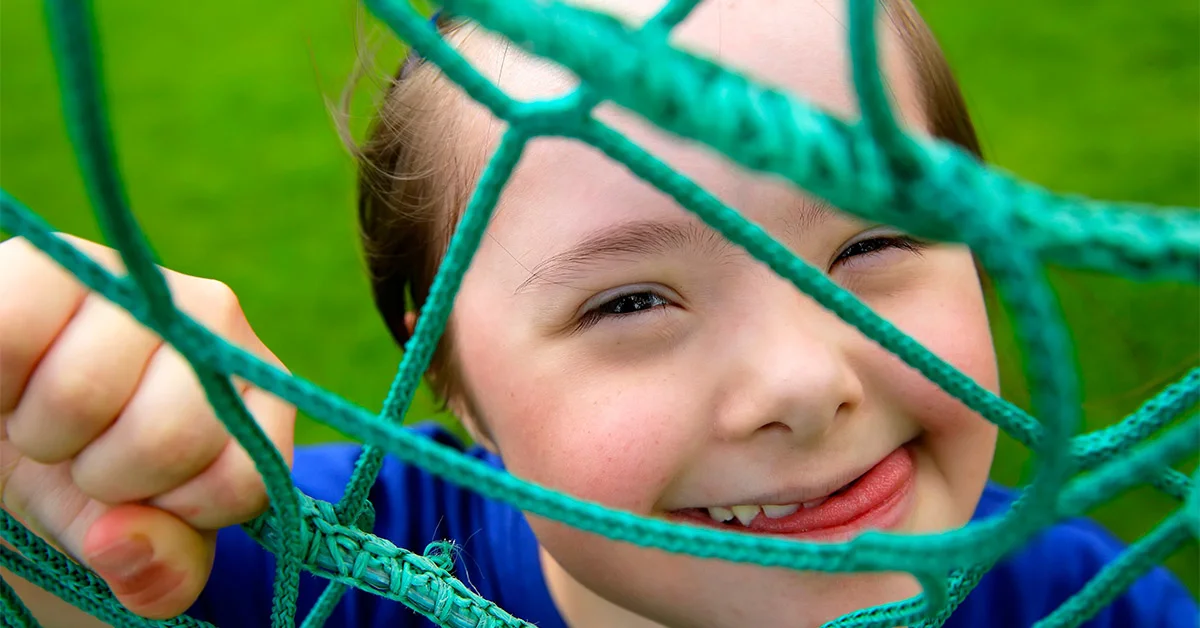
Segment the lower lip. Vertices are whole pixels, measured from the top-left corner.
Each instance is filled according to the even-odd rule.
[[[905,447],[901,447],[882,460],[843,493],[831,497],[815,508],[806,509],[802,507],[793,514],[774,520],[760,512],[748,527],[736,521],[732,524],[715,522],[709,517],[706,509],[691,509],[672,513],[672,518],[733,531],[762,534],[782,535],[810,541],[831,542],[845,541],[871,529],[886,530],[898,526],[909,512],[913,498],[915,467],[911,453]]]

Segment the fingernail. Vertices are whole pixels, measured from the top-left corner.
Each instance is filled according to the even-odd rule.
[[[147,539],[139,534],[117,541],[92,554],[89,560],[90,565],[106,579],[129,580],[144,570],[153,562],[154,554],[153,547]]]

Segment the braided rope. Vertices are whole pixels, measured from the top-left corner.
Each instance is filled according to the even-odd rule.
[[[469,19],[577,73],[583,87],[551,102],[516,102],[467,63],[412,6],[395,1],[365,0],[367,6],[401,38],[509,126],[462,216],[379,417],[231,346],[176,309],[130,210],[117,173],[86,1],[48,0],[50,24],[63,86],[65,112],[88,190],[107,239],[121,252],[129,275],[117,278],[54,235],[50,227],[8,194],[0,191],[0,228],[31,241],[85,283],[158,333],[192,363],[219,418],[254,459],[266,482],[272,510],[244,528],[278,558],[271,624],[292,626],[301,569],[331,580],[304,626],[320,626],[349,586],[397,600],[444,626],[526,626],[452,577],[447,546],[433,545],[421,556],[372,535],[373,514],[366,499],[385,452],[495,500],[614,539],[673,552],[771,566],[832,572],[904,570],[917,576],[925,591],[917,598],[847,614],[826,626],[940,626],[993,564],[1041,529],[1140,484],[1150,484],[1185,503],[1042,622],[1046,626],[1078,626],[1147,570],[1200,531],[1200,501],[1193,480],[1170,467],[1198,450],[1200,418],[1192,417],[1143,445],[1200,399],[1200,368],[1191,371],[1113,427],[1074,437],[1080,417],[1069,343],[1041,267],[1050,263],[1134,277],[1200,281],[1200,217],[1194,209],[1145,207],[1059,196],[983,165],[953,146],[910,136],[900,131],[888,107],[874,50],[874,1],[852,1],[849,46],[864,121],[853,125],[669,44],[666,35],[699,2],[672,1],[646,26],[636,30],[600,13],[532,0],[448,0],[443,10]],[[1007,514],[946,533],[904,537],[872,532],[842,544],[822,545],[682,526],[612,510],[528,483],[398,427],[446,324],[455,295],[502,190],[530,138],[552,135],[585,141],[655,185],[791,283],[1036,452],[1034,478]],[[901,227],[919,236],[962,242],[972,247],[1011,311],[1034,391],[1033,417],[984,389],[911,339],[719,200],[590,115],[602,98],[621,105],[668,131],[705,143],[752,170],[777,174],[848,212]],[[343,498],[335,505],[311,499],[294,489],[281,457],[247,413],[229,382],[235,374],[349,436],[367,443]],[[136,618],[122,608],[100,580],[0,511],[0,535],[17,549],[0,548],[0,564],[106,621],[123,625],[205,626],[184,616],[163,623]],[[0,588],[6,622],[33,625],[27,610],[6,585]]]

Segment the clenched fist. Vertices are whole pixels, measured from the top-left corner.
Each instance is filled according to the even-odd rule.
[[[145,617],[164,618],[183,613],[200,594],[210,573],[217,529],[252,519],[267,508],[266,490],[249,456],[230,436],[215,415],[192,368],[175,350],[121,309],[85,287],[26,240],[13,239],[0,244],[0,491],[3,507],[31,529],[100,575],[127,608]],[[231,343],[282,367],[251,329],[232,290],[220,282],[163,271],[178,307]],[[295,408],[241,380],[234,380],[247,408],[291,465]],[[111,270],[122,270],[118,253],[96,244],[69,237],[74,245]]]

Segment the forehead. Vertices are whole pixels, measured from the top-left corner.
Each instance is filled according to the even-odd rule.
[[[857,118],[858,110],[850,75],[847,39],[846,0],[704,0],[672,34],[672,43],[715,60],[760,82],[791,92],[826,111],[848,119]],[[504,192],[493,228],[499,230],[519,229],[537,237],[536,208],[550,201],[560,212],[602,191],[607,197],[603,218],[570,216],[596,225],[627,217],[643,216],[657,192],[590,148],[573,141],[540,138],[531,143]],[[803,196],[770,179],[745,173],[708,149],[665,133],[622,108],[606,102],[596,109],[595,115],[680,172],[698,182],[723,201],[740,210],[747,195]],[[520,99],[550,98],[570,93],[579,83],[569,71],[531,56],[482,31],[466,33],[459,46],[465,56],[508,93]],[[902,122],[918,129],[925,124],[918,91],[899,37],[880,11],[879,41],[884,71]],[[463,127],[478,131],[462,135],[458,148],[478,157],[480,169],[495,145],[502,126],[477,104],[464,98],[458,103]],[[662,2],[642,0],[572,0],[572,4],[617,15],[636,27],[660,10]]]
[[[827,110],[843,116],[854,116],[857,110],[849,77],[846,0],[702,0],[684,22],[671,31],[672,44],[716,60],[765,83],[788,90]],[[565,94],[577,84],[570,72],[528,55],[484,31],[470,31],[460,42],[461,51],[488,77],[518,98],[544,98]],[[915,95],[905,81],[907,56],[901,53],[899,39],[894,29],[885,27],[884,11],[877,11],[881,52],[896,98],[905,106]],[[570,4],[615,15],[635,28],[660,10],[663,0],[567,0]]]

